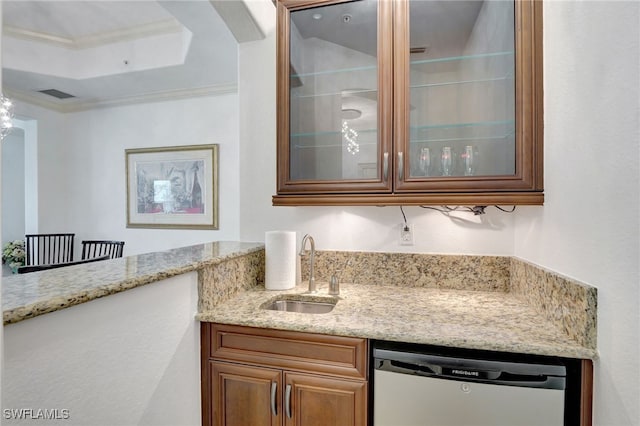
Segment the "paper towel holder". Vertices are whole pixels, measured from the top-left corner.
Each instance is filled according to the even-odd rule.
[[[277,230],[265,232],[265,286],[266,290],[280,290],[291,289],[296,286],[296,252],[296,233],[292,231]]]

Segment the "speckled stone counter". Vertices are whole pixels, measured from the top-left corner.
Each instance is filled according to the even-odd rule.
[[[268,291],[264,289],[265,246],[260,243],[216,242],[159,252],[3,278],[2,287],[4,323],[9,324],[191,271],[198,271],[199,298],[197,319],[202,321],[447,346],[590,359],[596,358],[596,289],[515,258],[496,256],[461,256],[351,252],[317,252],[317,263],[319,295],[305,295],[306,285],[285,291]],[[328,299],[326,280],[336,272],[341,278],[341,293],[334,311],[324,314],[308,314],[272,311],[261,308],[277,296]],[[305,280],[307,267],[303,267]]]
[[[242,282],[250,281],[251,272],[244,266],[258,265],[253,268],[253,277],[265,276],[259,265],[264,263],[264,245],[260,243],[215,242],[144,254],[44,271],[6,277],[2,277],[2,303],[4,324],[9,324],[58,310],[181,274],[192,271],[199,271],[199,286],[204,281],[203,274],[218,274],[219,279],[229,283],[233,282],[237,275],[235,271],[230,271],[230,277],[215,271],[217,265],[226,267],[227,262],[234,260],[234,265],[244,268],[246,274],[240,277]]]
[[[517,259],[491,256],[461,256],[334,252],[317,252],[318,277],[326,281],[318,283],[319,295],[305,295],[306,285],[284,291],[266,291],[263,286],[249,286],[229,292],[221,303],[211,303],[196,316],[200,321],[348,336],[456,347],[590,359],[597,358],[595,334],[596,308],[596,293],[595,288],[570,280]],[[308,314],[265,310],[263,306],[278,297],[318,300],[328,299],[326,278],[337,271],[342,276],[341,293],[335,308],[327,314]]]

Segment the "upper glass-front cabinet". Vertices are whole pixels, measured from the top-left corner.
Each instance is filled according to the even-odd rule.
[[[324,3],[295,9],[301,2],[280,5],[280,35],[279,66],[284,67],[279,76],[282,103],[279,106],[279,138],[283,142],[279,160],[283,173],[279,182],[281,190],[289,192],[364,191],[391,191],[388,164],[382,164],[385,152],[388,159],[391,149],[392,101],[390,92],[381,89],[392,85],[391,26],[392,2],[372,0]],[[379,107],[386,102],[387,108]]]
[[[302,1],[278,0],[278,193],[273,200],[275,205],[542,204],[542,124],[541,3],[530,1],[436,1],[408,0]]]

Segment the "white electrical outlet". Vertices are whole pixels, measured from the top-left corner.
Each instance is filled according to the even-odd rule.
[[[401,223],[400,228],[400,238],[399,245],[414,245],[414,238],[413,234],[414,228],[413,224],[409,224]]]

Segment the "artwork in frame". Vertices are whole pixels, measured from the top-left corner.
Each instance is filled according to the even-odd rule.
[[[127,204],[127,227],[132,228],[218,229],[218,144],[149,148],[125,149],[126,164]]]

